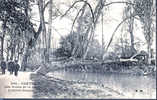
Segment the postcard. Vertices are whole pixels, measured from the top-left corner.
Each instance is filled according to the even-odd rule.
[[[0,0],[0,98],[25,98],[30,99],[34,98],[65,99],[156,99],[156,4],[155,0]]]

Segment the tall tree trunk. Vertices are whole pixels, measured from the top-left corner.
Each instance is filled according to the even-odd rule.
[[[129,29],[131,42],[131,54],[132,52],[131,56],[133,56],[136,52],[134,45],[134,39],[133,30],[134,22],[134,18],[129,19],[131,20],[131,22],[129,26],[130,26]]]
[[[80,38],[82,24],[84,22],[82,22],[85,12],[85,11],[87,4],[85,3],[81,9],[81,13],[79,19],[78,17],[79,23],[79,24],[76,32],[74,33],[73,34],[72,39],[73,37],[74,43],[75,44],[73,48],[71,56],[72,55],[73,57],[77,56],[78,52],[77,54],[78,51],[77,51],[79,47],[81,41],[79,41],[79,36]],[[74,36],[75,34],[76,33],[76,39]],[[74,40],[74,38],[75,38],[75,39]]]
[[[4,57],[4,53],[3,55],[4,51],[3,53],[4,49],[4,40],[6,32],[6,21],[4,21],[3,26],[2,24],[3,28],[2,27],[3,31],[1,39],[1,59],[5,58]]]
[[[149,43],[148,42],[147,47],[148,56],[147,63],[150,64],[151,64],[151,44]]]
[[[3,54],[4,48],[3,50],[4,44],[4,37],[1,37],[1,59],[3,59]]]
[[[48,62],[49,60],[49,55],[51,46],[51,42],[52,30],[52,3],[53,5],[52,0],[49,0],[49,20],[48,33],[49,34],[48,37],[48,54],[47,52],[48,56],[47,54],[48,58]]]
[[[105,48],[104,43],[104,31],[103,27],[104,29],[103,21],[104,23],[103,13],[102,11],[102,19],[101,20],[102,24],[101,22],[102,26],[102,54],[101,58],[103,61],[104,50],[104,46]]]
[[[11,48],[11,54],[10,59],[13,60],[13,54],[14,50],[13,49],[13,45]]]
[[[134,44],[134,36],[133,32],[134,28],[134,17],[133,17],[129,19],[128,22],[129,26],[128,24],[129,27],[129,30],[128,30],[130,34],[131,44],[131,55],[129,56],[133,56],[136,52],[136,50]],[[129,16],[133,14],[135,12],[133,11],[132,10],[132,6],[129,11]],[[130,6],[131,6],[131,5],[130,4]],[[126,13],[127,13],[127,12],[126,11]]]
[[[33,46],[34,48],[40,35],[42,31],[43,25],[41,19],[40,20],[40,24],[37,31],[35,31],[34,27],[33,29],[34,37],[33,35],[32,39],[28,40],[30,41],[26,43],[24,47],[25,47],[23,57],[20,58],[22,58],[21,65],[21,69],[19,70],[25,71],[26,70],[27,62],[26,62],[29,55],[29,51]],[[28,10],[25,9],[25,12],[27,16],[28,14]],[[43,9],[42,11],[44,14],[45,9]],[[41,13],[40,10],[39,13]]]
[[[46,43],[47,45],[46,38],[46,30],[45,21],[43,9],[44,9],[44,4],[43,0],[39,0],[38,3],[39,11],[40,19],[42,27],[42,36],[43,48],[46,48]]]
[[[17,49],[17,59],[19,62],[20,50],[20,44],[18,42]]]
[[[124,40],[123,42],[123,37],[121,33],[121,38],[120,38],[122,50],[122,52],[121,56],[124,57],[125,57],[124,48],[124,42],[123,44]]]
[[[7,55],[6,61],[10,60],[9,59],[9,45],[7,41],[7,53],[6,57]]]
[[[25,71],[26,71],[27,66],[27,62],[29,55],[29,49],[30,49],[28,45],[26,45],[22,59],[21,68],[20,70]]]
[[[15,57],[15,50],[16,46],[15,41],[12,41],[11,48],[11,55],[10,59],[12,60],[16,60],[14,59]]]
[[[96,27],[96,25],[100,16],[102,10],[104,6],[106,0],[100,0],[97,5],[95,9],[94,14],[95,18],[94,16],[95,20],[94,18],[94,24],[93,22],[94,25],[89,26],[91,27],[87,27],[91,29],[91,33],[88,40],[85,44],[85,52],[83,56],[83,59],[87,59],[86,58],[89,48],[89,43],[93,40],[94,36],[94,31]]]
[[[39,8],[39,11],[40,19],[42,26],[42,38],[43,44],[44,54],[44,58],[43,59],[45,63],[47,57],[46,56],[46,52],[48,47],[47,44],[46,36],[47,38],[46,33],[46,28],[45,24],[44,11],[43,12],[44,8],[44,4],[43,0],[39,0],[38,2],[39,6],[38,4]]]

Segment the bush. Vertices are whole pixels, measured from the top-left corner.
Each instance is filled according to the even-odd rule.
[[[65,57],[70,58],[72,55],[73,50],[76,44],[76,37],[71,35],[70,33],[69,35],[67,35],[64,39],[63,37],[60,41],[60,45],[61,45],[54,53],[55,56],[60,57]],[[90,42],[89,45],[89,50],[87,54],[87,59],[91,59],[89,58],[93,57],[97,59],[100,59],[102,54],[102,51],[101,46],[98,41],[94,39],[91,44]],[[80,49],[80,46],[78,52],[77,50],[77,55],[75,55],[76,58],[80,58],[82,57],[84,52],[84,48]]]

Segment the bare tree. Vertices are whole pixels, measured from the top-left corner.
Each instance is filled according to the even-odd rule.
[[[53,5],[52,0],[49,0],[49,16],[48,29],[48,38],[47,36],[48,40],[48,44],[47,42],[48,46],[47,53],[48,51],[47,56],[47,61],[49,61],[49,55],[51,46],[51,42],[52,30],[52,3]]]
[[[82,26],[83,25],[83,20],[85,15],[85,10],[87,5],[86,3],[82,7],[78,13],[78,16],[79,16],[79,14],[80,14],[80,17],[78,18],[79,21],[78,22],[79,22],[79,24],[77,28],[77,32],[73,32],[73,34],[75,33],[76,34],[76,38],[75,38],[76,40],[74,41],[75,44],[73,50],[72,50],[72,56],[78,56],[78,52],[79,50],[78,50],[80,48],[80,46],[82,47],[81,44],[82,41],[79,40],[80,37],[81,37],[83,30],[81,30],[82,28],[81,27],[84,27]],[[74,38],[74,35],[73,35],[73,38]],[[79,54],[81,55],[79,51]],[[80,14],[80,12],[82,13]],[[75,18],[76,19],[77,17]],[[72,30],[73,30],[73,29]],[[83,48],[82,48],[83,49]],[[82,50],[83,51],[83,50]]]
[[[101,14],[102,9],[103,10],[106,0],[99,0],[99,1],[94,11],[94,22],[93,23],[94,25],[89,27],[89,30],[91,27],[91,33],[87,42],[85,46],[85,52],[83,56],[83,59],[87,59],[86,58],[89,48],[88,46],[91,41],[93,40],[94,36],[94,31],[96,27],[96,25]]]
[[[127,30],[130,34],[130,38],[131,42],[130,40],[131,46],[131,50],[130,54],[131,52],[130,56],[133,56],[136,52],[134,45],[134,32],[133,34],[134,30],[134,19],[136,18],[132,17],[131,18],[126,21],[125,20],[125,24],[126,26],[124,27],[128,26]],[[134,8],[133,7],[135,6],[126,4],[126,7],[124,8],[123,15],[123,19],[124,19],[129,16],[133,14],[134,12]],[[127,1],[130,2],[132,1]]]
[[[42,24],[42,37],[43,41],[42,39],[43,43],[43,48],[47,48],[47,44],[46,33],[46,28],[44,14],[43,10],[44,8],[44,1],[43,0],[39,0],[38,3],[39,10],[40,20]]]
[[[102,43],[102,61],[103,59],[104,51],[105,47],[104,36],[104,15],[102,11],[102,17],[101,21],[102,27],[101,25],[102,29],[102,41],[101,39]]]

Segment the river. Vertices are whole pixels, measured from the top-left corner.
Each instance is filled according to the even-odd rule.
[[[109,73],[103,73],[105,74],[96,73],[78,72],[69,71],[61,70],[57,70],[59,71],[55,71],[47,74],[50,76],[54,76],[53,77],[65,80],[78,82],[95,83],[104,87],[108,87],[113,89],[124,94],[124,98],[155,98],[156,96],[156,78],[152,76],[145,76],[133,75],[127,74]]]

